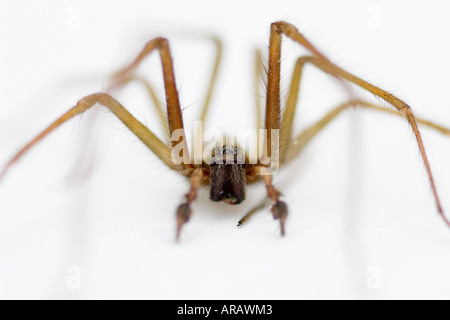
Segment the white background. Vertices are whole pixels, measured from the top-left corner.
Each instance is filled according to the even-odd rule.
[[[67,124],[26,155],[8,174],[0,186],[0,298],[294,299],[307,298],[450,298],[450,231],[438,216],[423,165],[411,130],[405,121],[363,110],[346,112],[313,141],[295,163],[285,168],[275,180],[290,208],[286,237],[280,238],[278,224],[265,209],[240,229],[235,226],[240,217],[264,196],[264,186],[250,187],[246,202],[236,207],[209,202],[207,188],[200,194],[192,221],[184,228],[180,243],[174,242],[175,210],[189,188],[187,182],[162,164],[108,112],[99,111],[93,130],[88,115]],[[450,126],[449,2],[347,1],[136,1],[127,5],[122,1],[20,1],[0,3],[0,163],[5,163],[22,145],[83,96],[106,88],[109,75],[132,60],[147,40],[160,35],[170,37],[187,130],[199,112],[213,56],[213,46],[200,38],[204,32],[214,32],[223,39],[225,52],[207,126],[221,129],[253,126],[253,49],[267,49],[270,22],[281,19],[290,21],[337,64],[399,96],[411,105],[416,114]],[[296,132],[345,99],[346,95],[332,79],[307,66],[295,122]],[[444,208],[450,211],[450,139],[424,128],[423,136]],[[117,94],[119,100],[154,131],[161,132],[144,91],[136,84]],[[283,48],[283,85],[286,92],[293,59],[306,52],[287,41]],[[159,89],[163,88],[156,54],[139,72],[150,77]],[[355,91],[374,102],[371,96]],[[92,142],[87,150],[86,137]]]

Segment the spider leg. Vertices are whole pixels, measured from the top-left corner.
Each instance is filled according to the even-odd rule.
[[[159,51],[163,72],[166,97],[167,117],[170,137],[175,133],[179,133],[179,140],[171,139],[173,150],[167,145],[160,140],[149,130],[138,121],[114,99],[107,94],[96,94],[90,95],[80,100],[78,104],[58,119],[39,135],[18,152],[8,163],[0,174],[0,178],[4,175],[8,168],[15,162],[32,146],[57,127],[74,116],[83,112],[91,107],[97,102],[102,105],[107,107],[134,133],[170,168],[181,171],[187,176],[192,170],[189,154],[185,137],[182,115],[176,86],[172,60],[169,47],[168,42],[165,38],[155,38],[147,43],[142,51],[134,61],[126,68],[116,74],[113,81],[108,90],[109,91],[128,82],[134,71],[143,59],[150,53],[156,49]],[[180,148],[182,152],[182,164],[176,165],[171,158],[171,154],[176,148]]]
[[[280,163],[284,163],[290,144],[292,137],[293,125],[293,121],[298,99],[301,78],[303,69],[305,62],[302,58],[298,58],[294,68],[292,76],[285,108],[283,113],[281,122],[280,139]]]
[[[122,85],[123,87],[132,82],[135,81],[143,85],[149,96],[155,108],[159,118],[160,122],[164,125],[164,129],[167,129],[166,131],[168,131],[167,125],[167,116],[162,103],[157,93],[150,82],[146,79],[142,77],[135,75],[133,75],[125,82]]]
[[[0,175],[0,179],[4,176],[10,166],[20,159],[28,150],[50,133],[64,123],[89,109],[97,103],[107,108],[155,154],[171,169],[180,171],[185,168],[175,165],[171,159],[171,150],[169,146],[163,142],[153,133],[146,127],[129,113],[120,103],[108,94],[100,93],[96,93],[85,97],[80,100],[77,105],[70,109],[21,149],[17,153],[5,166]]]
[[[414,132],[429,180],[439,214],[443,217],[446,223],[450,226],[450,221],[445,218],[429,163],[421,136],[418,128],[416,119],[412,112],[411,108],[403,101],[391,94],[365,81],[346,71],[334,64],[319,51],[298,31],[296,27],[283,21],[279,21],[271,24],[269,51],[269,66],[266,107],[266,128],[280,129],[280,72],[281,42],[283,34],[304,47],[310,51],[314,56],[304,57],[305,61],[314,65],[324,72],[329,74],[338,78],[344,79],[360,87],[385,100],[405,116]],[[270,137],[268,134],[267,145],[267,149],[270,150]]]
[[[276,152],[281,157],[281,162],[285,156],[292,125],[292,119],[285,118],[293,115],[298,94],[298,89],[302,68],[304,63],[297,63],[291,83],[291,91],[289,95],[287,109],[283,121],[283,129],[280,134],[281,124],[280,75],[281,69],[281,47],[282,39],[281,34],[286,32],[282,27],[296,28],[289,24],[284,22],[274,22],[271,26],[269,45],[269,62],[267,74],[266,101],[264,129],[266,129],[266,136],[265,140],[266,148],[266,155],[273,164],[273,156]],[[262,176],[266,185],[268,196],[274,204],[271,210],[275,218],[280,220],[282,234],[284,234],[284,226],[287,214],[287,208],[286,204],[278,200],[280,193],[272,186],[272,178],[266,173]],[[301,44],[325,62],[331,64],[328,59],[301,35]],[[281,145],[278,150],[272,150],[272,134],[273,130],[278,130]],[[265,169],[261,167],[261,171]],[[287,129],[284,128],[287,124]]]
[[[190,191],[186,195],[186,201],[178,206],[176,213],[177,220],[176,237],[177,242],[180,236],[181,229],[184,224],[188,222],[192,214],[191,206],[192,202],[196,199],[198,191],[204,177],[204,171],[200,168],[196,168],[192,173],[190,179]]]
[[[169,128],[170,134],[177,129],[184,129],[182,119],[177,89],[176,89],[172,58],[171,57],[168,42],[165,38],[155,38],[147,43],[141,52],[129,66],[120,70],[113,75],[113,80],[108,89],[111,90],[121,87],[126,83],[130,81],[135,71],[146,56],[150,54],[154,49],[159,49],[163,70],[166,93],[167,106],[174,109],[172,113],[168,112],[169,116]],[[218,37],[210,36],[216,47],[216,53],[213,68],[202,109],[199,119],[203,122],[206,118],[209,108],[215,84],[217,79],[223,48],[222,43]],[[185,162],[190,158],[188,154],[183,153],[183,158]],[[185,138],[183,142],[183,150],[187,150]],[[172,146],[178,143],[173,141]]]
[[[208,113],[209,108],[212,96],[216,82],[219,70],[223,50],[223,46],[221,40],[215,36],[210,37],[214,43],[216,47],[216,51],[214,63],[212,71],[210,76],[209,85],[207,89],[200,117],[200,121],[204,122]]]
[[[242,225],[252,216],[257,212],[266,208],[269,204],[269,198],[266,197],[262,199],[261,202],[256,205],[252,208],[239,220],[237,225],[238,227]]]
[[[223,50],[223,46],[221,41],[218,37],[214,36],[208,37],[213,41],[216,47],[216,50],[214,62],[212,70],[210,77],[209,84],[205,96],[203,104],[200,115],[200,119],[201,123],[205,122],[209,109],[214,89],[219,71],[220,64]],[[203,133],[200,129],[195,137],[196,141],[202,141],[203,137]]]
[[[300,86],[304,66],[308,59],[304,57],[300,57],[296,61],[292,75],[287,99],[281,121],[280,140],[280,164],[283,164],[285,162],[287,154],[291,146],[293,127],[293,123],[295,112],[296,111]],[[345,87],[343,88],[350,92],[350,96],[354,96],[349,87],[346,87],[346,83],[340,83]],[[349,101],[354,101],[353,99]],[[342,79],[338,79],[342,81]]]
[[[261,129],[262,125],[262,108],[260,100],[260,84],[259,82],[264,73],[264,70],[263,59],[261,51],[258,49],[256,50],[255,51],[255,55],[254,78],[254,92],[255,102],[256,124],[256,128],[257,130]]]
[[[327,125],[344,111],[351,107],[362,107],[362,108],[390,114],[403,118],[407,118],[404,114],[397,111],[362,100],[353,100],[341,104],[334,108],[314,124],[304,130],[290,141],[285,160],[286,163],[296,158],[310,141]],[[416,117],[416,121],[420,124],[436,131],[442,134],[450,136],[450,129],[425,119]]]
[[[280,78],[282,33],[291,38],[305,47],[325,63],[331,64],[327,57],[319,51],[305,38],[301,35],[293,25],[282,21],[271,23],[270,39],[269,42],[269,64],[268,68],[266,100],[265,123],[265,128],[269,131],[272,129],[280,129],[281,120],[280,113],[281,106],[280,99]],[[267,134],[266,145],[267,143],[267,153],[270,158],[271,152],[271,135]],[[301,66],[297,66],[300,68],[300,75],[301,73]],[[296,95],[290,95],[293,97]]]
[[[272,176],[267,174],[262,176],[263,180],[266,186],[267,193],[268,197],[273,204],[271,208],[271,211],[274,218],[275,219],[280,221],[280,229],[282,237],[285,233],[285,224],[288,212],[287,205],[285,202],[279,200],[281,193],[273,186],[272,181]]]
[[[315,124],[301,133],[294,139],[292,139],[293,125],[293,121],[298,99],[301,78],[304,65],[308,61],[308,57],[299,57],[296,62],[292,76],[285,108],[282,116],[280,136],[280,160],[282,164],[291,160],[299,154],[309,140],[321,130],[327,124],[336,117],[343,111],[350,107],[354,107],[359,106],[367,109],[379,111],[399,116],[405,118],[405,114],[395,110],[358,99],[351,100],[341,104],[332,110]],[[431,121],[416,117],[417,123],[428,127],[446,135],[450,135],[450,130],[442,126]]]
[[[163,74],[165,90],[166,103],[169,134],[171,138],[173,137],[174,132],[180,133],[178,141],[176,138],[170,140],[173,148],[180,144],[182,152],[182,162],[188,167],[190,167],[190,158],[187,146],[187,142],[185,136],[182,114],[175,79],[173,64],[168,41],[164,38],[158,37],[146,43],[143,49],[130,65],[116,73],[113,77],[113,81],[107,91],[123,86],[133,75],[135,71],[142,61],[151,53],[155,50],[159,51]]]

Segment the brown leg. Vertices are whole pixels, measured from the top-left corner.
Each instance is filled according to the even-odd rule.
[[[262,175],[262,178],[266,186],[267,195],[270,200],[272,204],[271,212],[272,212],[274,219],[280,220],[280,225],[281,235],[285,235],[285,224],[288,212],[287,206],[285,202],[279,200],[281,195],[279,191],[275,189],[272,183],[272,175]]]
[[[374,104],[367,101],[355,99],[341,104],[333,109],[321,119],[311,127],[306,129],[293,139],[292,137],[293,127],[293,121],[296,109],[303,67],[309,58],[306,56],[297,59],[292,76],[286,105],[282,117],[281,127],[283,128],[280,133],[280,159],[282,164],[286,162],[290,161],[298,155],[310,139],[316,135],[326,125],[343,111],[350,107],[361,107],[367,109],[388,113],[405,118],[405,114],[393,109]],[[428,127],[446,135],[450,135],[450,130],[433,122],[417,117],[416,118],[417,123]]]
[[[267,131],[266,145],[267,155],[270,158],[273,154],[278,153],[281,157],[282,162],[286,156],[289,137],[291,136],[292,120],[297,100],[299,83],[304,62],[298,62],[294,72],[291,84],[291,91],[288,98],[287,110],[283,119],[283,129],[279,134],[281,147],[280,150],[272,150],[272,129],[280,130],[281,126],[280,78],[280,74],[282,31],[279,24],[291,26],[283,22],[271,24],[269,51],[269,61],[267,83],[265,119],[265,123],[264,127]],[[262,177],[266,185],[268,196],[273,203],[271,211],[275,219],[279,219],[282,236],[285,232],[285,222],[287,215],[287,205],[283,202],[279,200],[280,193],[272,186],[272,175],[263,174]],[[327,63],[330,63],[328,59],[313,46],[301,35],[301,43],[308,49]],[[260,173],[266,168],[261,168]]]
[[[166,94],[167,109],[169,133],[171,137],[173,132],[176,128],[184,130],[178,94],[176,87],[172,60],[167,40],[164,38],[157,38],[148,42],[136,59],[127,67],[119,71],[113,77],[113,81],[107,90],[112,90],[116,88],[121,87],[126,83],[133,78],[133,73],[146,56],[150,54],[154,49],[159,49],[162,64]],[[214,42],[216,49],[214,64],[209,82],[200,116],[200,121],[204,121],[207,115],[218,74],[222,55],[223,48],[222,43],[219,38],[212,36],[209,38]],[[189,154],[183,152],[183,162],[188,164],[189,158]],[[188,150],[184,137],[182,150]],[[172,141],[172,146],[178,145],[179,141]],[[149,91],[153,100],[152,87]],[[182,136],[185,137],[184,133]]]
[[[280,73],[282,33],[284,33],[290,37],[292,32],[286,33],[293,27],[296,31],[295,27],[285,22],[276,22],[271,24],[269,48],[269,60],[267,84],[266,104],[265,123],[265,127],[268,131],[267,138],[267,153],[270,158],[271,152],[271,138],[269,133],[271,129],[280,129],[280,124],[281,120],[280,113]],[[325,62],[332,63],[299,33],[298,36],[293,40],[300,43],[314,54]]]
[[[182,226],[189,221],[192,213],[191,206],[192,202],[196,199],[198,190],[201,184],[204,177],[204,171],[200,168],[196,168],[192,173],[190,180],[190,190],[188,194],[186,194],[186,201],[178,206],[176,214],[177,218],[176,240],[178,241],[179,239]]]
[[[405,119],[405,115],[397,111],[362,100],[353,100],[341,104],[331,110],[324,116],[311,126],[305,129],[290,141],[285,160],[286,163],[296,158],[300,154],[307,144],[333,120],[345,110],[351,107],[359,107],[375,111],[386,113],[400,117]],[[450,129],[430,121],[417,117],[416,116],[417,123],[427,127],[445,135],[450,136]]]
[[[176,85],[172,59],[167,39],[159,37],[149,41],[141,52],[129,66],[116,73],[113,78],[113,81],[108,90],[120,87],[132,77],[134,72],[140,64],[144,58],[156,49],[159,51],[163,72],[166,100],[167,113],[169,132],[170,138],[175,130],[181,130],[182,134],[180,136],[181,141],[172,141],[172,148],[181,143],[183,151],[183,164],[190,164],[190,157],[188,153],[187,143],[185,138],[183,121],[182,116],[178,93]]]
[[[386,113],[397,116],[401,118],[405,118],[405,115],[397,111],[362,100],[352,100],[341,104],[334,108],[314,124],[304,130],[294,138],[286,142],[288,146],[283,162],[288,163],[296,158],[310,141],[320,132],[333,120],[344,111],[352,107],[360,107],[371,110]],[[445,135],[450,136],[450,129],[442,126],[430,121],[420,118],[416,118],[418,123]],[[243,225],[247,220],[257,212],[267,207],[269,198],[264,198],[260,203],[247,212],[243,218],[239,220],[238,225],[239,226]],[[286,105],[285,113],[283,115],[283,120],[287,111],[289,102]],[[291,85],[290,95],[295,90]],[[287,129],[283,123],[284,130],[289,131],[291,129]],[[268,188],[273,191],[273,186]],[[270,192],[276,195],[276,192],[272,191]],[[280,145],[280,149],[283,145],[283,144]],[[295,105],[293,102],[291,105]]]
[[[439,214],[443,217],[446,223],[450,226],[450,222],[445,218],[428,160],[420,133],[417,124],[416,119],[413,114],[410,107],[404,102],[393,95],[351,74],[334,64],[320,52],[298,31],[296,27],[283,21],[272,23],[271,28],[269,51],[269,68],[266,109],[266,128],[279,128],[280,122],[280,99],[279,94],[281,46],[281,39],[283,34],[308,49],[314,56],[304,57],[306,61],[311,63],[323,71],[336,77],[347,80],[385,100],[406,117],[412,128],[416,138],[420,152],[422,156],[428,176]],[[269,151],[270,144],[268,137],[267,147]]]
[[[127,81],[127,82],[122,84],[123,87],[128,84],[134,81],[138,82],[142,84],[146,90],[155,108],[161,123],[166,132],[168,132],[166,111],[164,108],[163,104],[161,102],[160,98],[150,82],[142,77],[134,75],[130,77]]]
[[[84,97],[72,108],[54,122],[36,137],[22,148],[5,166],[0,175],[0,180],[7,171],[9,167],[22,157],[27,151],[51,132],[67,121],[89,109],[97,103],[107,108],[121,120],[123,124],[129,128],[140,140],[164,162],[169,168],[180,171],[184,168],[175,165],[171,159],[171,151],[169,146],[164,143],[153,133],[135,118],[118,102],[114,98],[107,94],[102,93],[98,93]]]
[[[271,30],[269,48],[269,60],[267,84],[266,99],[265,122],[264,128],[267,130],[266,147],[268,157],[272,155],[271,148],[271,129],[280,130],[280,112],[281,108],[280,103],[280,76],[281,42],[281,37],[276,35],[278,34]]]
[[[155,49],[159,50],[162,66],[165,86],[168,124],[170,136],[176,131],[181,130],[180,137],[181,141],[172,141],[172,147],[177,146],[179,143],[183,152],[181,165],[175,165],[171,159],[170,148],[162,142],[150,131],[138,121],[114,99],[110,96],[106,94],[96,94],[90,95],[84,98],[73,108],[67,112],[23,148],[8,162],[6,166],[0,174],[0,178],[4,175],[8,168],[15,162],[32,146],[57,127],[74,116],[83,112],[89,108],[97,102],[107,107],[114,113],[113,109],[117,110],[116,114],[127,126],[132,131],[167,165],[173,169],[182,171],[187,176],[192,170],[185,135],[180,105],[176,86],[172,60],[169,47],[168,42],[165,38],[155,38],[147,43],[143,50],[131,64],[131,65],[116,74],[113,82],[107,90],[108,91],[121,86],[130,80],[134,71],[143,59]],[[114,108],[118,105],[121,108]]]
[[[288,97],[286,103],[285,109],[283,113],[281,125],[283,129],[280,133],[280,161],[282,165],[285,161],[292,137],[293,126],[293,122],[298,99],[300,84],[303,69],[305,62],[303,58],[299,58],[296,63],[293,72],[289,89]]]
[[[259,133],[259,129],[261,129],[262,125],[262,107],[260,101],[260,82],[259,82],[264,73],[263,58],[260,50],[256,50],[255,53],[254,79],[254,93],[255,101],[256,123],[256,128]]]
[[[210,77],[209,84],[205,96],[203,105],[201,111],[199,120],[203,123],[205,122],[208,113],[210,108],[211,101],[219,70],[223,50],[223,46],[221,41],[218,37],[214,36],[210,36],[209,39],[214,42],[216,47],[216,51],[214,63]],[[197,140],[194,141],[202,141],[203,137],[203,132],[199,131],[197,136],[193,137]]]
[[[209,108],[211,100],[218,74],[222,55],[223,50],[223,46],[221,40],[214,36],[210,38],[214,43],[216,47],[216,51],[214,63],[210,78],[209,83],[208,89],[207,89],[200,117],[200,121],[204,122],[208,113]]]

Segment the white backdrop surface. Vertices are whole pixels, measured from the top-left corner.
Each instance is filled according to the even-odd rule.
[[[363,110],[350,110],[337,119],[309,145],[295,163],[283,169],[274,179],[289,207],[286,237],[280,237],[278,224],[265,209],[240,229],[235,226],[240,217],[260,200],[265,191],[262,185],[249,188],[247,201],[236,207],[209,202],[207,189],[200,193],[191,222],[185,226],[180,243],[174,242],[174,211],[188,189],[186,180],[170,171],[112,116],[104,111],[97,112],[93,130],[87,115],[62,127],[24,157],[0,183],[0,298],[292,299],[339,298],[347,299],[450,298],[450,232],[438,215],[411,129],[405,121]],[[205,32],[217,34],[224,41],[224,56],[207,128],[246,128],[254,125],[253,54],[255,48],[267,49],[270,22],[282,19],[293,23],[334,62],[409,102],[416,114],[450,126],[450,103],[449,89],[450,60],[448,2],[358,1],[243,1],[214,2],[198,1],[134,1],[132,5],[121,1],[17,1],[0,3],[0,95],[0,163],[5,163],[17,149],[86,94],[105,90],[109,75],[133,59],[148,39],[161,35],[170,38],[187,130],[191,129],[202,102],[213,57],[213,46],[197,37]],[[295,125],[296,133],[347,97],[332,79],[311,67],[306,67]],[[450,212],[450,139],[424,128],[423,136],[444,208]],[[138,85],[130,85],[116,97],[153,131],[162,132],[145,94]],[[283,94],[288,86],[293,60],[306,52],[287,40],[283,46]],[[156,54],[139,70],[153,81],[162,96],[162,78]],[[355,89],[355,93],[376,102],[373,97]],[[85,179],[73,179],[90,171]]]

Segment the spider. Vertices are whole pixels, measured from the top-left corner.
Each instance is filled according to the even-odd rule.
[[[191,205],[196,198],[200,186],[209,186],[211,201],[222,201],[235,205],[245,200],[246,185],[263,181],[267,192],[267,199],[250,211],[239,221],[238,225],[244,223],[253,213],[262,208],[270,201],[272,216],[279,221],[281,234],[285,235],[285,225],[288,212],[287,204],[281,200],[281,194],[274,186],[271,168],[281,166],[296,158],[311,139],[343,111],[351,107],[361,107],[367,109],[380,111],[406,118],[414,133],[429,180],[438,212],[449,227],[450,222],[444,215],[422,139],[418,127],[418,122],[449,136],[450,130],[431,122],[415,117],[407,104],[395,96],[344,70],[332,62],[305,38],[294,25],[284,21],[278,21],[271,24],[270,30],[266,92],[265,118],[262,128],[268,133],[261,139],[265,153],[252,162],[247,154],[236,144],[221,144],[212,149],[211,159],[192,163],[187,143],[169,43],[166,38],[159,37],[148,41],[137,57],[127,66],[114,74],[110,85],[106,92],[122,87],[131,81],[136,80],[145,84],[163,122],[167,122],[170,141],[164,142],[134,117],[114,98],[108,93],[97,93],[86,96],[79,100],[77,104],[65,113],[15,154],[0,173],[0,180],[12,165],[20,159],[25,152],[62,124],[98,104],[108,109],[133,133],[169,168],[178,172],[189,180],[190,188],[183,201],[176,210],[176,239],[179,239],[182,226],[190,220],[192,213]],[[389,108],[354,98],[334,108],[317,122],[296,136],[292,136],[293,121],[303,68],[306,64],[310,64],[339,80],[342,84],[351,83],[364,89],[384,100],[393,108]],[[287,98],[283,113],[280,97],[280,81],[281,47],[283,36],[306,48],[311,54],[298,58],[293,71]],[[166,102],[165,110],[162,109],[151,86],[146,80],[135,76],[135,71],[142,61],[154,51],[158,51],[162,67]],[[208,112],[213,89],[218,72],[222,51],[222,45],[219,39],[213,38],[217,48],[215,62],[200,119],[204,121]],[[260,52],[257,52],[256,72],[261,72]],[[264,121],[259,121],[261,107],[257,104],[258,125]]]

